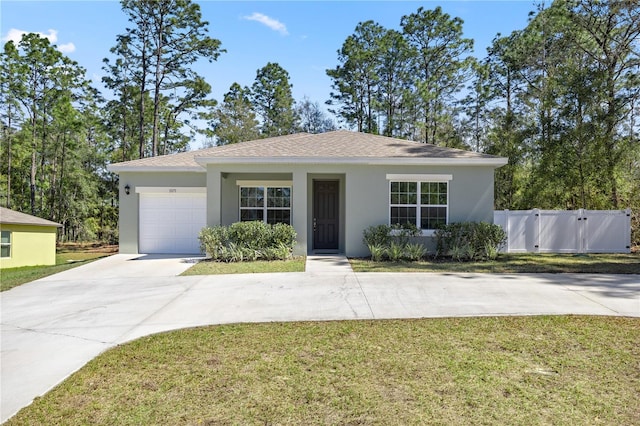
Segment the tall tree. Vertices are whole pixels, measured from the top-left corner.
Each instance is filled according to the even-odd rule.
[[[330,110],[339,116],[349,125],[355,125],[358,131],[369,133],[378,133],[377,118],[377,101],[380,78],[378,74],[381,51],[381,40],[385,32],[382,26],[372,21],[357,24],[354,34],[347,37],[338,53],[338,60],[342,63],[334,69],[327,70],[327,75],[333,79],[332,87],[335,91],[330,94],[331,98],[328,105],[336,105],[340,108]]]
[[[23,118],[19,100],[19,88],[20,80],[15,77],[20,74],[19,69],[18,53],[14,44],[7,43],[1,55],[0,66],[0,111],[1,125],[0,146],[1,158],[0,162],[1,172],[6,175],[6,179],[0,183],[0,193],[4,193],[4,204],[7,208],[11,208],[12,202],[12,184],[14,153],[17,147],[14,143],[17,131]]]
[[[455,139],[454,135],[447,131],[451,122],[449,118],[452,111],[456,95],[464,86],[471,63],[469,55],[473,47],[473,41],[463,37],[462,30],[463,21],[459,18],[452,18],[438,7],[433,10],[426,10],[420,7],[417,12],[401,17],[401,26],[407,42],[412,50],[412,73],[414,77],[414,86],[421,106],[423,131],[420,140],[427,143],[437,143],[442,140]]]
[[[268,63],[266,66],[258,70],[255,81],[252,86],[251,93],[251,100],[255,110],[261,119],[261,134],[266,137],[276,136],[290,134],[296,131],[298,119],[294,109],[294,100],[292,96],[290,80],[288,72],[277,63]]]
[[[10,130],[2,133],[2,146],[6,148],[8,162],[5,167],[4,158],[0,170],[1,180],[7,183],[7,196],[6,205],[62,223],[64,236],[93,235],[87,232],[90,219],[101,202],[98,198],[99,172],[104,169],[101,123],[97,116],[99,110],[96,103],[100,101],[99,93],[90,87],[85,77],[85,70],[58,51],[47,39],[34,34],[25,34],[17,45],[10,41],[5,44],[0,64],[0,85],[5,103],[2,108],[7,119],[6,125]],[[108,220],[113,224],[118,221],[113,217]]]
[[[378,42],[377,52],[378,58],[376,73],[379,79],[378,92],[378,101],[380,113],[384,118],[384,124],[382,128],[382,134],[391,137],[408,137],[413,131],[407,129],[407,118],[400,113],[410,103],[411,93],[409,66],[410,53],[405,39],[402,34],[394,30],[385,30]]]
[[[527,207],[519,204],[516,196],[522,184],[518,179],[522,176],[523,163],[528,157],[526,140],[527,136],[523,122],[526,116],[522,109],[521,97],[523,82],[520,72],[520,63],[516,54],[519,32],[515,32],[506,37],[496,36],[488,50],[488,55],[483,63],[484,67],[478,70],[483,73],[475,79],[480,86],[481,99],[486,96],[481,103],[488,109],[485,113],[489,119],[489,123],[485,133],[480,136],[484,152],[495,155],[503,156],[508,158],[508,164],[496,170],[495,187],[495,207],[501,209]],[[483,89],[483,80],[486,84]]]
[[[308,97],[304,97],[303,100],[296,105],[296,110],[297,114],[300,119],[300,129],[301,131],[314,134],[332,131],[336,129],[335,123],[321,108],[318,102],[312,102]]]
[[[585,0],[571,1],[564,0],[556,2],[559,13],[567,12],[568,21],[577,29],[579,36],[572,38],[573,44],[591,60],[594,66],[593,71],[602,76],[600,115],[604,123],[600,136],[602,140],[604,167],[612,205],[616,209],[620,202],[616,173],[619,164],[625,153],[627,140],[620,134],[622,121],[632,113],[631,105],[637,98],[638,76],[640,72],[640,7],[637,1],[621,0],[604,1],[594,0]]]
[[[107,70],[111,71],[111,84],[128,86],[132,83],[137,88],[136,99],[138,103],[138,125],[139,157],[145,156],[148,137],[145,124],[146,116],[145,100],[147,91],[151,94],[152,103],[151,146],[148,154],[153,156],[157,155],[160,142],[160,135],[163,124],[170,127],[177,122],[182,114],[204,106],[210,106],[205,99],[212,88],[190,67],[201,58],[214,62],[222,51],[220,41],[208,36],[208,22],[203,20],[199,5],[187,0],[147,1],[143,0],[121,0],[122,8],[133,26],[117,37],[117,45],[111,50],[118,58],[113,66],[107,65]],[[168,147],[169,143],[165,141],[163,146]],[[170,133],[165,131],[165,137]]]
[[[224,96],[223,103],[212,112],[210,119],[211,135],[216,137],[215,142],[218,145],[224,145],[257,139],[260,137],[259,125],[250,100],[250,96],[251,92],[249,88],[243,88],[237,83],[233,83],[228,91]]]
[[[12,41],[5,44],[3,57],[4,69],[8,72],[2,76],[12,82],[3,84],[11,93],[9,100],[19,102],[23,115],[26,119],[22,126],[23,131],[28,129],[28,143],[30,147],[29,193],[30,211],[34,214],[42,209],[42,192],[44,188],[40,185],[38,175],[46,172],[47,158],[50,151],[48,132],[53,110],[61,104],[71,102],[74,96],[73,92],[85,86],[84,70],[59,52],[47,39],[36,34],[25,34],[17,47]]]

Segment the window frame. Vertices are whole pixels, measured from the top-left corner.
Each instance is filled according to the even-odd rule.
[[[2,251],[0,248],[0,258],[6,259],[10,259],[12,254],[12,231],[3,230],[1,231],[0,232],[0,247],[5,248],[3,247],[8,247],[8,256],[2,256]],[[4,233],[8,234],[8,242],[2,242],[2,234],[6,234]]]
[[[242,219],[242,211],[252,211],[250,210],[262,211],[262,222],[269,223],[268,218],[269,211],[289,211],[289,222],[283,222],[279,221],[273,223],[286,223],[291,225],[292,217],[292,202],[293,192],[292,183],[287,181],[266,182],[246,181],[237,181],[238,191],[238,221],[251,221]],[[254,188],[262,190],[262,206],[242,207],[242,190],[245,188]],[[278,207],[269,206],[269,189],[289,189],[289,207],[276,206]],[[261,219],[252,219],[256,221]]]
[[[422,216],[422,209],[430,207],[435,208],[440,208],[444,207],[446,209],[445,220],[445,224],[449,224],[450,206],[450,191],[451,187],[450,183],[453,179],[453,175],[415,175],[387,174],[388,186],[388,224],[392,226],[392,208],[402,207],[415,209],[415,224],[421,231],[421,236],[431,236],[435,233],[436,229],[426,228],[421,228]],[[440,204],[422,203],[422,183],[442,183],[446,184],[446,204]],[[392,185],[395,183],[416,183],[415,203],[402,204],[392,203]]]

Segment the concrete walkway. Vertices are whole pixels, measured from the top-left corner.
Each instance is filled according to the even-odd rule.
[[[307,256],[305,268],[305,272],[312,274],[348,273],[352,273],[353,271],[347,258],[343,255],[335,255],[332,254],[328,255],[311,255]]]
[[[121,343],[152,333],[202,325],[244,322],[442,317],[457,316],[568,314],[640,316],[640,275],[515,274],[509,275],[421,273],[354,273],[344,258],[333,256],[309,256],[306,272],[215,276],[175,276],[191,266],[193,259],[164,257],[115,255],[111,257],[21,286],[1,294],[1,381],[0,420],[5,421],[37,396],[42,395],[103,351]]]

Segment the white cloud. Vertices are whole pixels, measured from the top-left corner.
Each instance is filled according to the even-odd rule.
[[[74,44],[75,43],[69,42],[71,43],[61,44],[63,45],[58,45],[58,50],[63,53],[70,53],[74,52],[76,48]]]
[[[11,28],[3,39],[5,41],[13,41],[16,45],[20,42],[23,35],[30,33],[30,32],[13,28]],[[57,39],[57,35],[58,31],[51,29],[49,29],[47,34],[39,32],[34,32],[42,37],[47,38],[52,44],[56,43]]]
[[[23,35],[32,32],[12,28],[8,31],[6,36],[1,39],[5,42],[12,41],[17,45],[21,40]],[[49,29],[47,33],[37,32],[33,32],[41,36],[39,37],[47,38],[51,44],[56,44],[58,37],[58,31],[53,29]],[[57,46],[59,51],[63,53],[70,53],[75,51],[75,45],[71,42]]]
[[[287,35],[289,34],[287,30],[286,25],[277,20],[270,17],[261,13],[255,12],[249,16],[244,16],[243,19],[254,21],[261,23],[271,29],[278,32],[282,35]]]

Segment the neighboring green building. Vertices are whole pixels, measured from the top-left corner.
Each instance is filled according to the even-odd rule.
[[[8,209],[0,206],[0,269],[38,265],[54,265],[56,261],[56,238],[57,228],[62,226],[58,223]]]

